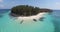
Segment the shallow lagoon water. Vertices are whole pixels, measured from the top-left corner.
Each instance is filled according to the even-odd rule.
[[[53,22],[53,16],[48,14],[44,15],[44,17],[45,17],[43,21],[39,21],[39,20],[36,22],[29,20],[25,23],[20,24],[20,20],[19,22],[16,18],[13,17],[12,19],[9,15],[9,12],[3,14],[5,15],[1,18],[0,19],[0,32],[54,32],[55,30],[55,28]]]

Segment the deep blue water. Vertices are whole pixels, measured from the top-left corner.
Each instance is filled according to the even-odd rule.
[[[5,13],[9,12],[10,9],[0,9],[0,18],[4,16],[5,14]]]
[[[54,30],[55,32],[60,32],[60,10],[53,10],[53,12],[52,15],[54,20],[53,20],[53,24],[54,24],[55,30]],[[7,17],[7,15],[6,14],[10,11],[10,9],[0,9],[0,25],[2,26],[0,28],[3,27],[2,24],[4,24],[5,22],[4,20],[8,21],[9,19],[4,19],[4,20],[2,18]],[[4,21],[4,23],[3,22]],[[3,21],[2,20],[3,20]]]
[[[55,28],[55,32],[60,32],[60,10],[53,10],[54,22],[53,21]]]

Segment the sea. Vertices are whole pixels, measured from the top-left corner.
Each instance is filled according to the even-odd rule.
[[[45,17],[43,21],[39,21],[39,19],[37,22],[33,22],[32,24],[32,22],[28,23],[30,22],[22,24],[19,24],[21,23],[17,20],[16,19],[18,18],[14,17],[11,17],[9,13],[12,11],[9,9],[0,9],[0,32],[60,32],[60,10],[51,10],[54,11],[50,14],[43,15],[45,16]],[[30,20],[29,19],[29,21],[30,21]]]

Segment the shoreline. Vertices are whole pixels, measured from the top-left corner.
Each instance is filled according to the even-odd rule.
[[[24,20],[31,20],[36,19],[37,20],[41,18],[42,16],[43,18],[45,13],[46,15],[46,12],[41,12],[43,13],[38,13],[37,15],[25,17],[26,16],[22,17],[21,16],[16,18],[18,19],[21,20],[19,19]]]

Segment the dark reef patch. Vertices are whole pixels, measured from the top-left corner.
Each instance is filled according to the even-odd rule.
[[[23,23],[23,19],[20,23],[21,25]]]
[[[4,15],[0,15],[0,18],[4,17],[2,16]]]

